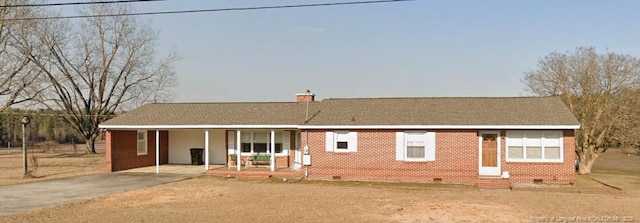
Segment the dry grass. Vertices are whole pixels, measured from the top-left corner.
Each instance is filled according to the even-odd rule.
[[[278,180],[262,181],[245,181],[204,176],[198,178],[127,192],[83,202],[18,214],[0,217],[0,222],[233,222],[242,221],[265,222],[531,222],[533,217],[604,217],[611,216],[640,218],[640,176],[629,173],[624,175],[606,172],[578,176],[576,187],[568,187],[506,191],[502,190],[479,190],[466,185],[420,184],[328,181],[304,181],[293,183]],[[596,164],[598,168],[612,168],[610,162],[626,162],[630,165],[637,165],[637,159],[606,152],[601,161]],[[623,193],[590,193],[594,191],[604,192],[616,190],[596,182],[591,178],[604,179],[625,188]],[[84,160],[92,157],[79,157]]]
[[[33,156],[37,157],[37,169],[32,173],[32,177],[23,178],[23,162],[21,150],[16,149],[9,151],[5,148],[0,150],[0,186],[7,185],[26,183],[35,181],[62,178],[85,175],[102,173],[106,173],[104,154],[85,154],[83,148],[77,153],[73,153],[73,145],[55,145],[57,146],[48,145],[46,149],[36,149],[28,151],[29,160],[33,160]],[[33,170],[34,165],[33,161],[28,161],[29,170]]]
[[[392,185],[362,184],[353,186],[325,184],[321,182],[299,183],[290,183],[255,181],[240,181],[204,176],[198,178],[119,194],[76,204],[67,205],[0,218],[1,222],[63,222],[67,221],[80,222],[225,222],[246,221],[269,222],[436,222],[529,222],[532,216],[640,216],[640,211],[636,208],[640,203],[640,198],[636,192],[623,195],[570,193],[560,192],[483,190],[469,188],[456,188],[451,190],[415,184]]]

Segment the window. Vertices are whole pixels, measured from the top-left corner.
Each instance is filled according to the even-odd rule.
[[[244,154],[252,154],[263,153],[270,154],[271,149],[270,132],[241,132],[241,152]],[[282,148],[288,147],[289,139],[290,135],[289,132],[282,133],[276,132],[275,135],[275,141],[274,150],[277,155],[288,155],[285,153],[289,150]]]
[[[241,132],[241,152],[244,153],[251,153],[252,151],[253,132]]]
[[[508,131],[507,134],[506,146],[507,152],[507,161],[512,162],[563,162],[563,150],[562,131],[537,131],[533,132],[517,131]]]
[[[335,148],[338,150],[341,150],[348,151],[349,147],[349,132],[336,132],[335,134],[336,140],[336,144]]]
[[[326,152],[357,152],[357,132],[341,131],[337,131],[335,132],[326,132]]]
[[[146,155],[147,153],[147,131],[142,130],[138,130],[137,133],[137,155]]]
[[[435,161],[435,132],[396,132],[396,160],[401,161]]]

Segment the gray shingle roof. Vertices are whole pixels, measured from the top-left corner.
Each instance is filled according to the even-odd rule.
[[[304,122],[304,104],[292,102],[288,103],[281,102],[279,103],[168,103],[148,104],[118,116],[103,123],[103,125],[294,125]]]
[[[444,97],[440,98],[372,98],[330,99],[309,103],[309,121],[307,125],[492,125],[580,125],[560,99],[555,97]],[[183,103],[149,104],[107,121],[101,126],[130,125],[304,125],[306,104],[293,102],[263,103]]]

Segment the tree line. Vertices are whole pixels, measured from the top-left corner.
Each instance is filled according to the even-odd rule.
[[[28,116],[30,120],[29,124],[25,125],[26,139],[27,143],[51,142],[64,143],[85,143],[84,138],[73,130],[60,116],[63,112],[47,109],[32,110],[12,109],[7,109],[0,117],[0,146],[17,146],[22,144],[22,126],[20,121],[23,116]]]

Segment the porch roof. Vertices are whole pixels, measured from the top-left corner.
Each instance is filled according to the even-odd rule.
[[[292,103],[283,102],[269,103],[162,103],[146,104],[141,107],[120,115],[103,123],[103,126],[128,125],[142,126],[147,125],[184,126],[217,125],[221,126],[240,125],[265,125],[269,126],[273,125],[294,126],[303,123],[305,114],[305,104],[292,102]]]
[[[148,104],[103,123],[100,128],[113,128],[130,126],[164,128],[170,127],[183,128],[189,127],[196,128],[282,128],[325,129],[363,128],[398,129],[411,128],[454,129],[458,128],[501,129],[579,129],[579,123],[560,99],[555,97],[443,97],[441,98],[374,98],[328,99],[309,103],[309,121],[305,123],[306,103],[288,102],[242,103],[182,103]]]

